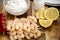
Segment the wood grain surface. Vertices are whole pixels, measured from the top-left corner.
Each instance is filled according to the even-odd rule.
[[[60,17],[55,21],[54,21],[52,25],[48,28],[46,29],[42,27],[41,31],[45,32],[46,33],[42,33],[42,36],[36,39],[33,38],[29,40],[59,40],[60,36]],[[31,15],[35,12],[33,12],[34,9],[32,7],[32,1],[29,9],[29,10],[24,14],[20,16],[16,16],[19,18],[24,17],[28,17],[26,16]],[[0,36],[0,40],[9,40],[9,38],[7,34],[2,35],[1,33]],[[8,21],[10,19],[14,19],[14,16],[7,13],[6,13]],[[0,5],[0,11],[2,9],[2,5]],[[26,40],[28,39],[24,39],[22,40]],[[7,39],[4,39],[5,38]]]

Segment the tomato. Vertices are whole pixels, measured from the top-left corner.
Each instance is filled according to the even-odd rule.
[[[6,21],[5,14],[4,13],[0,13],[0,32],[7,32],[6,27]]]

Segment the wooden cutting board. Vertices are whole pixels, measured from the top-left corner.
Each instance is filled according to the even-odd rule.
[[[53,22],[53,24],[49,28],[45,29],[45,40],[60,40],[60,17],[57,20]],[[36,11],[34,10],[34,5],[32,5],[32,14],[34,16],[36,14]],[[54,7],[54,6],[45,5],[45,8]],[[59,11],[60,12],[60,7],[56,7]],[[59,14],[60,14],[60,13]],[[60,16],[60,15],[59,15]]]
[[[54,21],[52,25],[50,25],[52,26],[46,29],[42,27],[41,26],[41,31],[45,33],[42,33],[42,36],[36,39],[33,38],[29,40],[59,40],[60,34],[60,17],[55,21]],[[24,14],[20,16],[16,16],[19,18],[26,17],[35,13],[35,10],[33,13],[33,9],[34,10],[32,6],[33,6],[32,3],[32,1],[29,9],[29,10]],[[4,37],[8,39],[4,39],[5,40],[9,40],[8,35],[6,34],[4,35],[0,34],[0,36],[0,40],[2,40],[4,40],[2,39],[1,38],[4,38]],[[13,19],[14,17],[14,16],[7,13],[6,13],[8,21],[9,19]],[[2,5],[0,5],[0,11],[2,9]],[[22,40],[26,40],[28,39],[24,39]]]
[[[23,18],[24,17],[24,18],[28,16],[32,16],[32,2],[30,3],[31,4],[29,10],[24,14],[19,16],[17,16],[17,18]],[[5,13],[6,14],[6,18],[7,20],[14,19],[15,16],[14,16],[6,12],[6,11],[3,11],[3,13]],[[0,34],[0,40],[3,40],[4,38],[5,40],[9,40],[8,38],[10,37],[7,34],[4,34],[4,35]],[[44,33],[42,33],[42,36],[36,39],[33,38],[29,40],[45,40],[45,34]],[[2,10],[3,9],[3,6],[2,5],[0,5],[0,8]],[[27,39],[23,39],[23,40],[27,40]],[[41,29],[42,30],[42,29]],[[43,30],[44,30],[44,29]],[[6,38],[6,39],[5,39]]]

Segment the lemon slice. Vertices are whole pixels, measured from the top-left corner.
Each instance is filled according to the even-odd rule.
[[[39,10],[38,11],[36,14],[37,19],[44,19],[44,17],[45,9],[43,8]]]
[[[52,8],[48,8],[45,12],[45,14],[44,14],[46,19],[51,20],[56,20],[59,16],[59,12],[57,8],[51,7]]]
[[[39,19],[39,21],[40,25],[46,28],[52,25],[53,21],[51,20],[47,20]]]

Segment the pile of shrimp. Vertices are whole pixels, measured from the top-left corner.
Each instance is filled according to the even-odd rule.
[[[21,40],[23,39],[21,38],[25,38],[30,39],[34,37],[35,38],[37,38],[41,36],[41,31],[39,30],[38,29],[39,26],[38,26],[36,22],[37,22],[37,19],[33,16],[29,16],[26,18],[22,18],[18,19],[20,18],[16,18],[13,20],[8,20],[7,23],[7,29],[9,32],[8,31],[10,38],[10,40],[18,40],[16,39]]]

